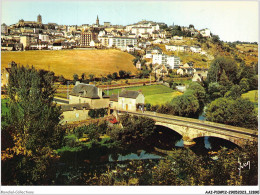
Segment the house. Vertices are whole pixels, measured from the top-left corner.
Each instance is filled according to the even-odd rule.
[[[144,96],[141,92],[138,91],[122,90],[120,94],[116,95],[111,95],[110,98],[110,108],[117,110],[133,111],[137,111],[137,106],[141,104],[144,104],[145,97]]]
[[[210,30],[206,28],[207,29],[204,29],[200,30],[200,34],[204,37],[211,37],[211,31]]]
[[[53,45],[52,49],[55,50],[61,50],[62,48],[62,44],[60,43],[53,43]],[[49,48],[49,47],[48,46],[48,48]]]
[[[100,47],[101,44],[99,40],[91,40],[90,45],[90,47]]]
[[[196,81],[200,82],[205,81],[207,77],[208,71],[204,70],[200,71],[197,70],[194,74],[192,80],[192,81],[196,82]]]
[[[134,52],[135,49],[133,45],[128,45],[126,49],[127,49],[127,52]]]
[[[165,77],[163,76],[168,75],[168,70],[166,66],[161,64],[159,65],[158,65],[154,67],[154,72],[157,77],[162,77],[160,76]]]
[[[11,51],[15,50],[14,45],[15,44],[2,43],[1,48],[2,51]]]
[[[202,51],[201,47],[197,46],[192,46],[191,45],[190,50],[195,53],[200,53]]]
[[[174,36],[173,39],[176,40],[183,40],[183,37],[181,36]]]
[[[62,104],[61,106],[61,110],[63,114],[62,115],[63,117],[61,123],[73,122],[85,120],[89,118],[88,112],[89,114],[90,107],[88,103],[79,103],[77,104]]]
[[[196,69],[192,68],[180,68],[177,70],[177,74],[183,75],[184,74],[190,74],[190,75],[194,73],[195,71],[196,73]]]
[[[139,59],[136,64],[136,68],[141,70],[141,63]]]
[[[92,109],[107,108],[108,108],[109,104],[109,97],[105,95],[103,93],[101,88],[97,88],[96,86],[88,84],[80,83],[79,83],[73,88],[69,96],[69,104],[75,104],[88,103],[90,108]]]

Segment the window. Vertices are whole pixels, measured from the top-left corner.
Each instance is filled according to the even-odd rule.
[[[76,113],[76,118],[80,117],[79,116],[79,113]]]

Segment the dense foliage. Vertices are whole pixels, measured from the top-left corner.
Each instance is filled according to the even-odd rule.
[[[109,134],[113,140],[121,142],[121,144],[125,146],[126,147],[137,147],[141,145],[141,146],[145,144],[149,144],[149,142],[153,133],[155,126],[155,121],[149,118],[145,117],[129,116],[131,115],[125,114],[127,115],[123,115],[120,117],[120,121],[122,125],[122,127],[112,128],[109,133]]]
[[[107,109],[103,108],[99,108],[101,109],[93,109],[89,110],[89,111],[88,115],[92,118],[96,118],[103,117],[106,115],[107,115]]]
[[[257,115],[255,111],[253,103],[246,99],[238,98],[239,99],[227,98],[218,98],[209,105],[206,111],[206,116],[207,120],[220,123],[236,126],[249,128],[256,129],[258,124]]]
[[[53,86],[54,77],[53,73],[48,72],[41,70],[38,71],[34,68],[19,67],[14,63],[12,63],[9,79],[8,88],[8,93],[9,99],[8,106],[9,112],[6,118],[6,124],[1,130],[9,141],[4,143],[4,147],[2,149],[2,184],[24,185],[47,184],[51,184],[55,176],[51,173],[53,169],[52,165],[56,160],[56,156],[52,150],[60,147],[63,139],[64,131],[62,127],[59,124],[61,113],[60,108],[53,103],[53,97],[55,90]]]

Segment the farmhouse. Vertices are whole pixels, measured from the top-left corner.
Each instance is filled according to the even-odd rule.
[[[111,95],[110,98],[110,108],[115,109],[123,110],[128,111],[136,111],[137,109],[137,105],[142,104],[144,104],[144,100],[145,100],[144,96],[141,92],[137,91],[124,90],[118,95]]]
[[[63,118],[61,122],[62,123],[72,122],[84,120],[88,119],[89,117],[88,113],[90,109],[90,107],[88,103],[81,103],[77,104],[63,104],[61,105],[61,109],[63,113]]]
[[[69,104],[75,104],[88,103],[90,108],[92,109],[107,108],[108,108],[109,102],[108,96],[105,96],[101,89],[93,85],[81,83],[79,83],[73,88],[71,93],[69,96]]]

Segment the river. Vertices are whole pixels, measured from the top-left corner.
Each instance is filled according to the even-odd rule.
[[[112,162],[116,160],[118,161],[131,160],[154,159],[159,159],[163,157],[163,153],[169,153],[175,149],[179,149],[184,148],[183,140],[181,135],[174,131],[166,127],[160,126],[156,126],[155,132],[154,132],[152,141],[153,143],[151,145],[155,147],[155,149],[148,152],[146,150],[142,149],[137,152],[132,152],[125,155],[118,154],[118,159],[113,159],[109,154],[109,161]],[[200,155],[205,155],[211,151],[218,151],[221,147],[225,147],[229,149],[234,149],[238,146],[229,141],[220,138],[214,137],[210,137],[207,136],[194,139],[196,143],[195,145],[189,147],[195,154]],[[202,114],[197,118],[200,120],[205,120],[204,114]]]

